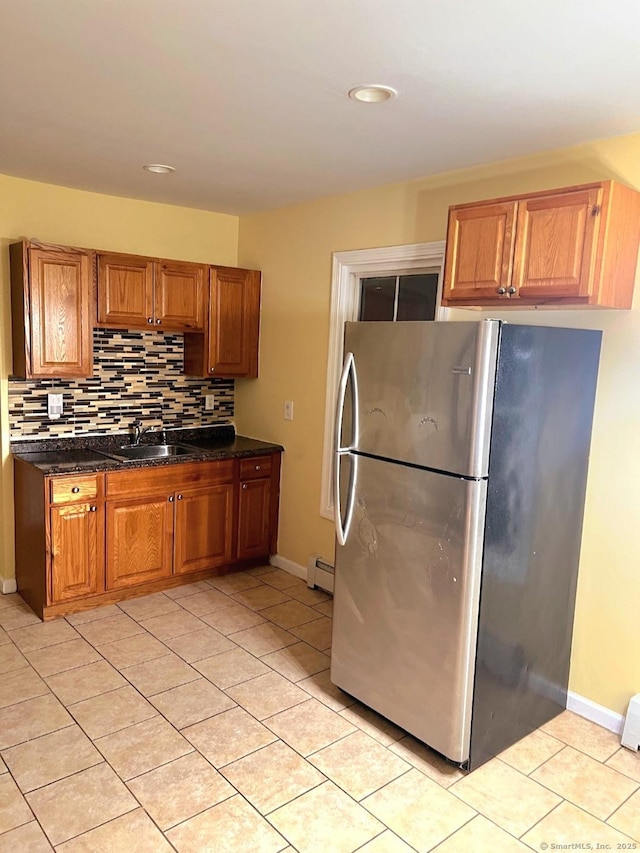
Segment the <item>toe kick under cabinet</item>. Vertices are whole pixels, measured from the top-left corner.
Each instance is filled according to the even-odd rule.
[[[15,463],[16,538],[16,575],[19,593],[43,620],[265,562],[276,551],[280,469],[280,453],[257,457],[235,458],[115,471],[51,476],[18,459]]]

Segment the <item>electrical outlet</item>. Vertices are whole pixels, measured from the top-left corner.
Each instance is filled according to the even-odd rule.
[[[283,414],[284,419],[291,421],[294,419],[294,401],[285,401],[284,404],[284,416]]]
[[[210,411],[215,409],[215,394],[205,394],[205,410]]]
[[[47,396],[47,411],[50,419],[59,419],[63,413],[63,393],[49,393]]]

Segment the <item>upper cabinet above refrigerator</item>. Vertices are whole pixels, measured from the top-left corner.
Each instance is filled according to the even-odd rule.
[[[640,239],[640,193],[612,180],[521,196],[452,206],[449,213],[442,305],[453,307],[479,307],[524,308],[542,305],[631,308]]]

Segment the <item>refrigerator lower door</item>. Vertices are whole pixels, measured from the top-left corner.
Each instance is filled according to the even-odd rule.
[[[464,763],[469,757],[471,707],[477,629],[486,481],[464,479],[360,456],[353,484],[353,513],[344,545],[336,547],[333,636],[331,674],[334,683],[455,762]]]

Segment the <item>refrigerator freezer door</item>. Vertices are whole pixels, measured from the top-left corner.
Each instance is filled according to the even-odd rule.
[[[462,764],[469,755],[471,701],[473,685],[486,480],[468,480],[361,456],[356,470],[354,510],[345,545],[336,548],[334,615],[331,676],[334,683],[451,759]]]
[[[353,436],[345,437],[351,449],[371,455],[471,477],[483,477],[488,475],[489,439],[500,323],[494,320],[476,322],[369,322],[347,323],[345,330],[345,353],[353,353],[353,364],[349,373],[357,378],[356,393],[347,394],[348,403],[354,396]]]

